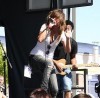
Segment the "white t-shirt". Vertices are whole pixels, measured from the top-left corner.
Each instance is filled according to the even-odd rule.
[[[46,39],[42,42],[41,43],[38,41],[35,47],[31,50],[30,54],[33,55],[40,55],[44,57],[45,58],[53,59],[54,52],[56,48],[60,41],[65,41],[66,43],[66,39],[65,32],[62,32],[61,37],[60,36],[59,41],[57,37],[56,40],[50,44],[50,33],[51,33],[48,29],[47,31],[47,35]],[[41,27],[40,31],[42,31],[46,29],[46,24],[43,24]],[[51,47],[49,50],[47,47],[47,45],[50,45]],[[49,51],[49,54],[46,54],[46,51]]]

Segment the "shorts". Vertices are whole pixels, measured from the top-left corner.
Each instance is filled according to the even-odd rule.
[[[59,75],[58,73],[57,77],[58,81],[58,86],[60,91],[71,91],[72,87],[72,74],[70,68],[68,69],[69,68],[65,69],[66,75]]]

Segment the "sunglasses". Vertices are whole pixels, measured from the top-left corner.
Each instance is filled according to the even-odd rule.
[[[48,49],[46,52],[47,56],[49,53],[49,51],[51,47],[50,45],[47,45],[47,49]]]

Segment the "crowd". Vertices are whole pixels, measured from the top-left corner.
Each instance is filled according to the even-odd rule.
[[[35,90],[31,92],[30,97],[31,98],[52,98],[52,96],[43,89],[41,88],[37,88],[39,89],[35,89]],[[88,94],[85,93],[81,93],[76,95],[72,98],[94,98]]]

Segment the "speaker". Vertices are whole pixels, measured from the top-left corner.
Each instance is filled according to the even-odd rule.
[[[27,12],[36,11],[40,11],[51,10],[55,8],[61,8],[59,9],[67,8],[71,8],[84,6],[88,6],[93,5],[93,0],[27,0],[26,3],[26,10]]]
[[[66,8],[72,8],[76,7],[89,6],[93,5],[93,0],[58,0],[59,8],[63,8],[61,9]]]
[[[27,0],[26,3],[26,10],[29,11],[39,11],[46,10],[50,10],[50,8],[52,4],[51,5],[52,1],[53,0]]]

